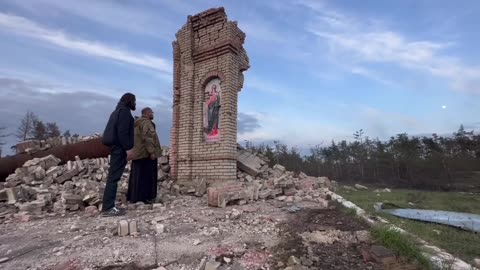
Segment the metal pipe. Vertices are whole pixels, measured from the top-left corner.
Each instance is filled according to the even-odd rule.
[[[34,158],[41,158],[49,155],[53,155],[61,160],[61,164],[65,164],[68,160],[75,160],[75,156],[79,156],[81,159],[107,157],[110,153],[109,147],[102,144],[102,138],[96,138],[90,140],[73,144],[57,146],[49,149],[31,154],[19,154],[12,156],[8,156],[0,159],[0,182],[5,181],[9,174],[14,173],[16,169],[22,166],[25,162]]]

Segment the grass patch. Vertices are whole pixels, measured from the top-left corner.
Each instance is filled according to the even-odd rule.
[[[480,214],[480,195],[450,192],[433,192],[410,190],[392,190],[392,192],[372,192],[375,189],[354,191],[341,189],[336,192],[353,202],[368,212],[378,215],[388,220],[393,224],[407,231],[416,235],[430,243],[439,247],[447,251],[453,255],[467,262],[472,262],[474,258],[480,257],[480,234],[475,233],[443,225],[411,220],[396,217],[383,213],[376,213],[373,207],[374,203],[379,202],[389,202],[405,208],[440,210],[462,212]]]
[[[386,247],[392,249],[395,253],[423,266],[426,269],[432,269],[430,262],[422,253],[421,249],[417,245],[413,239],[406,235],[402,234],[399,232],[391,229],[386,226],[379,226],[371,228],[371,234],[374,239],[381,244]]]

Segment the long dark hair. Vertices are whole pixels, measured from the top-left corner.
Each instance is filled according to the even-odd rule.
[[[134,94],[130,93],[126,93],[121,97],[120,102],[121,102],[125,103],[127,107],[128,107],[132,110],[135,110],[136,104],[136,98]]]

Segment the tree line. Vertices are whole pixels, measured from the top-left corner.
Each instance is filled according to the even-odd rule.
[[[401,187],[448,190],[465,190],[480,189],[480,134],[470,131],[466,131],[462,124],[459,129],[450,136],[440,136],[436,134],[429,136],[410,136],[405,133],[396,135],[385,141],[364,136],[364,130],[359,130],[353,134],[354,141],[333,141],[327,145],[316,145],[309,148],[309,154],[302,155],[297,147],[290,147],[276,140],[273,146],[263,144],[255,145],[250,142],[246,142],[246,147],[255,151],[263,153],[270,159],[272,165],[279,163],[291,171],[302,172],[312,176],[327,176],[331,179],[343,182],[373,183],[377,185],[387,185],[393,187]]]
[[[13,135],[17,138],[19,142],[29,140],[44,140],[53,137],[58,137],[62,134],[60,129],[56,122],[45,122],[40,119],[36,114],[30,111],[27,111],[23,118],[22,118],[18,127],[14,134],[6,133],[6,127],[0,127],[0,158],[2,155],[2,149],[5,144],[5,138]],[[78,134],[71,135],[70,131],[66,130],[63,134],[63,136],[68,137],[78,137]]]

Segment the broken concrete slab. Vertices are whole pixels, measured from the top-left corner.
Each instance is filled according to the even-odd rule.
[[[264,162],[264,161],[259,158],[254,154],[248,151],[244,150],[243,151],[239,151],[237,157],[237,166],[241,171],[245,172],[254,177],[256,177],[261,171],[262,166],[263,168]]]

